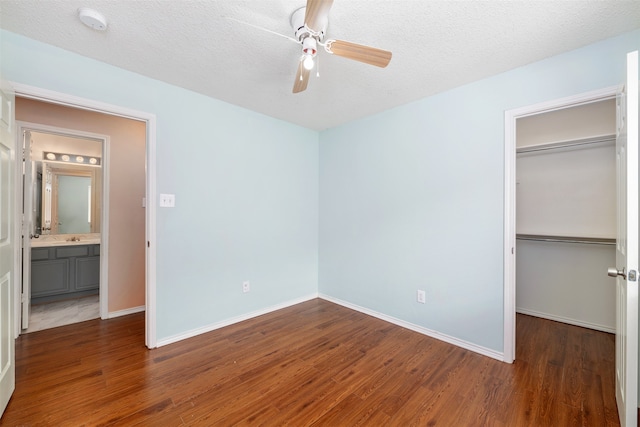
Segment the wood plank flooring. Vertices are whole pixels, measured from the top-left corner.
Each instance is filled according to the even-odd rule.
[[[16,347],[17,388],[0,423],[4,426],[92,426],[96,425],[195,426],[280,425],[303,426],[612,426],[619,425],[614,392],[614,339],[613,335],[522,315],[517,316],[517,362],[511,365],[482,356],[322,300],[317,299],[151,351],[144,347],[144,317],[142,313],[105,321],[95,320],[20,336]]]

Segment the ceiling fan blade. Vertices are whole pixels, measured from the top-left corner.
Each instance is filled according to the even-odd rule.
[[[307,0],[305,16],[305,23],[308,28],[316,32],[322,31],[328,21],[328,15],[333,3],[333,0]]]
[[[389,64],[392,56],[392,52],[380,49],[362,45],[340,40],[328,40],[325,44],[325,48],[328,52],[339,56],[358,61],[383,68]]]
[[[310,70],[307,70],[303,65],[303,60],[301,59],[298,64],[298,66],[293,88],[293,93],[298,93],[306,90],[308,83],[310,74]]]

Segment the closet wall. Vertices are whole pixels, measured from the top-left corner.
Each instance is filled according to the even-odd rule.
[[[607,268],[615,265],[616,205],[615,170],[615,99],[518,119],[517,124],[516,200],[517,264],[517,281],[516,304],[518,312],[611,332],[615,332],[615,281],[607,277]]]

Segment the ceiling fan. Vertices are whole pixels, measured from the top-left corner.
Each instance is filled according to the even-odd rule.
[[[299,60],[292,93],[298,93],[306,90],[308,84],[311,71],[317,64],[318,45],[323,47],[326,52],[349,59],[384,68],[388,65],[393,54],[389,51],[341,40],[329,39],[324,41],[326,29],[328,24],[328,16],[334,0],[307,0],[306,6],[296,10],[291,16],[290,22],[295,34],[295,38],[283,35],[273,31],[231,18],[233,20],[277,35],[293,41],[301,45],[302,49],[302,54]]]

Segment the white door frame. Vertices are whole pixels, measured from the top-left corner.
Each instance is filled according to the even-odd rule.
[[[120,117],[145,122],[146,126],[146,197],[145,222],[146,245],[145,252],[145,343],[148,348],[157,348],[156,322],[156,209],[156,118],[154,114],[93,100],[18,83],[10,82],[14,89],[16,97],[26,98]],[[21,258],[17,252],[15,257],[16,279],[16,287],[21,283],[22,275],[18,263]],[[18,196],[22,197],[22,176],[17,179],[18,186],[16,193],[16,201]],[[21,231],[21,224],[17,224],[15,228],[16,241],[20,241]],[[21,218],[21,208],[16,218]],[[19,306],[19,298],[16,298],[16,306]],[[22,173],[21,168],[15,174]],[[21,246],[15,250],[21,250]]]
[[[544,102],[506,111],[504,121],[505,125],[504,172],[504,300],[504,311],[503,326],[504,336],[503,361],[511,364],[515,360],[516,330],[516,257],[515,253],[516,239],[516,120],[520,118],[614,98],[622,91],[623,85],[618,85],[569,97]]]
[[[54,126],[50,126],[37,123],[26,122],[16,120],[17,137],[20,139],[24,131],[29,131],[96,140],[102,144],[102,177],[100,225],[101,241],[100,272],[99,298],[100,304],[99,310],[101,319],[108,319],[108,245],[109,225],[109,203],[110,137],[106,135]],[[24,230],[24,237],[23,248],[28,240],[27,234],[31,230]],[[24,193],[23,183],[21,180],[16,189]],[[19,326],[21,322],[21,313],[16,314],[16,322]],[[27,217],[23,221],[27,223]],[[30,298],[27,298],[30,304]],[[19,292],[18,288],[15,292]]]

